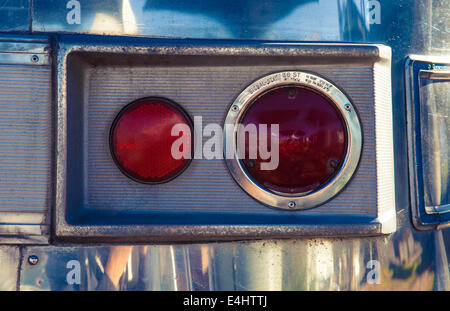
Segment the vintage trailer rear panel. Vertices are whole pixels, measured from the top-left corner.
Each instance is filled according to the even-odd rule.
[[[450,290],[449,265],[450,238],[449,223],[449,155],[450,7],[448,1],[428,0],[375,1],[371,0],[300,1],[256,0],[229,1],[65,0],[0,1],[0,264],[0,290],[443,290]],[[279,200],[252,190],[251,183],[238,173],[239,167],[225,159],[194,159],[179,177],[165,184],[142,184],[129,179],[117,167],[110,154],[110,127],[125,104],[150,96],[166,97],[180,104],[190,117],[201,116],[204,124],[222,124],[234,119],[247,87],[261,88],[279,78],[283,72],[306,73],[332,83],[349,100],[348,117],[354,112],[361,125],[360,134],[361,154],[355,161],[355,172],[345,186],[314,208],[302,209],[303,199]]]

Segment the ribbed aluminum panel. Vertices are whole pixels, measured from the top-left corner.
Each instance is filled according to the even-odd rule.
[[[86,186],[87,192],[85,204],[94,209],[109,209],[124,210],[128,209],[160,211],[200,211],[254,213],[286,214],[286,212],[269,208],[253,199],[242,190],[232,178],[223,160],[194,159],[190,166],[181,176],[166,184],[149,186],[137,183],[124,176],[117,168],[110,155],[108,136],[111,124],[118,112],[128,103],[139,98],[149,96],[162,96],[173,100],[182,105],[191,116],[203,116],[203,127],[210,123],[223,124],[225,114],[234,98],[255,79],[273,72],[288,70],[298,70],[318,72],[342,87],[352,98],[362,120],[364,136],[364,147],[358,173],[345,190],[338,196],[329,202],[317,208],[297,212],[302,214],[321,215],[332,215],[345,214],[377,217],[376,181],[374,100],[373,93],[373,65],[341,65],[325,66],[318,65],[264,66],[251,67],[234,64],[233,66],[163,67],[159,66],[133,67],[98,66],[86,73],[85,88],[88,92],[85,115],[87,129],[85,137],[87,145],[86,155],[87,171]]]
[[[51,119],[50,86],[51,70],[49,65],[39,66],[33,65],[30,60],[31,54],[26,59],[30,64],[19,65],[15,64],[2,64],[5,60],[0,53],[0,243],[44,243],[48,241],[50,189],[51,171]],[[45,45],[41,43],[41,54],[35,53],[45,60],[47,55],[43,52]],[[14,45],[21,44],[14,41]],[[28,55],[21,52],[21,56]]]
[[[387,57],[384,64],[375,64],[374,69],[374,95],[376,100],[375,111],[376,126],[375,130],[376,140],[376,161],[377,183],[378,217],[383,220],[386,224],[384,228],[387,232],[395,231],[396,225],[396,211],[391,207],[395,205],[395,186],[394,163],[394,156],[393,147],[394,143],[393,132],[393,122],[392,111],[391,98],[390,61]],[[382,51],[387,54],[386,50]]]

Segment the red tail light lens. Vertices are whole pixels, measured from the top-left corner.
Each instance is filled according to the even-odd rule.
[[[295,71],[283,71],[261,77],[245,88],[236,98],[229,110],[225,120],[225,134],[224,139],[225,153],[234,155],[225,161],[234,179],[250,196],[269,206],[287,210],[300,210],[316,207],[326,202],[338,194],[349,182],[358,166],[362,149],[362,132],[356,108],[350,100],[333,82],[311,72]]]
[[[257,98],[244,113],[241,119],[242,125],[255,124],[258,129],[260,124],[267,124],[267,135],[258,135],[258,140],[262,137],[270,137],[270,124],[279,124],[279,163],[277,168],[273,170],[261,170],[261,162],[268,162],[259,158],[259,152],[257,159],[243,159],[241,163],[250,177],[260,185],[276,193],[301,195],[309,193],[322,187],[338,173],[345,160],[347,149],[347,134],[345,122],[334,104],[327,98],[316,91],[306,87],[296,86],[284,86],[267,91]],[[249,146],[247,141],[246,146],[246,156]],[[266,143],[270,146],[270,140]]]
[[[113,159],[124,174],[137,181],[144,183],[160,183],[169,181],[179,175],[190,164],[190,159],[181,158],[176,160],[172,154],[172,145],[180,136],[171,136],[172,128],[178,124],[186,124],[192,130],[192,122],[186,113],[175,103],[163,98],[144,98],[131,103],[121,110],[113,123],[110,134],[110,147]],[[192,137],[188,143],[192,146]],[[182,145],[181,148],[187,147]]]

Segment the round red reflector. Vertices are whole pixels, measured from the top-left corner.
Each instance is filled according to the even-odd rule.
[[[262,137],[268,140],[266,145],[270,146],[271,125],[279,124],[279,159],[278,166],[272,170],[261,170],[261,163],[270,160],[262,160],[259,151],[256,159],[248,159],[249,151],[249,140],[246,138],[246,157],[241,162],[248,175],[257,183],[267,189],[276,193],[294,195],[304,195],[319,189],[325,185],[338,173],[345,161],[347,150],[347,132],[344,119],[333,102],[318,92],[308,87],[296,86],[285,86],[269,90],[255,99],[243,114],[240,122],[245,126],[249,124],[255,124],[258,129],[261,123],[267,125],[267,135],[258,135],[258,141]]]
[[[192,121],[179,105],[167,99],[161,98],[143,98],[129,104],[120,111],[112,125],[110,135],[110,147],[113,159],[122,172],[127,176],[139,182],[146,183],[161,183],[169,181],[179,175],[189,165],[191,158],[175,158],[172,154],[172,145],[181,136],[172,136],[172,128],[178,124],[184,124],[190,128],[188,146],[182,144],[180,148],[192,148]]]

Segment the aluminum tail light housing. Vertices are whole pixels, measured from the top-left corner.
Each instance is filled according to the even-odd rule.
[[[362,236],[392,233],[396,230],[391,88],[391,50],[387,46],[371,44],[306,43],[288,42],[201,40],[177,40],[113,37],[60,35],[57,39],[57,169],[55,219],[55,236],[56,240],[109,241],[183,241],[220,240],[300,236]],[[178,103],[196,123],[196,117],[201,116],[204,125],[212,123],[223,125],[233,103],[244,90],[255,81],[274,73],[287,71],[311,73],[328,81],[341,91],[329,95],[343,105],[351,103],[353,112],[347,113],[348,124],[354,142],[348,174],[352,176],[341,190],[329,200],[313,208],[303,209],[300,201],[298,210],[274,209],[254,199],[239,186],[228,169],[225,159],[193,159],[189,167],[177,178],[164,184],[148,185],[137,183],[123,175],[115,164],[109,152],[108,133],[116,115],[126,104],[143,97],[164,97]],[[356,130],[358,121],[362,131]],[[360,151],[359,164],[356,156]]]

